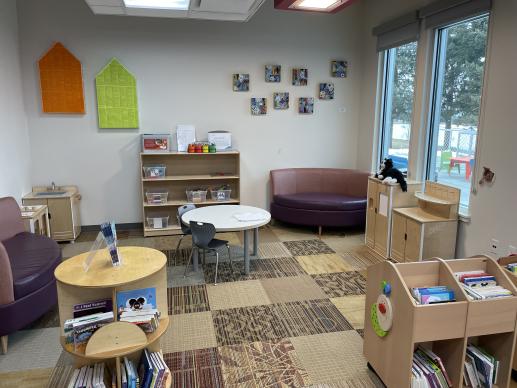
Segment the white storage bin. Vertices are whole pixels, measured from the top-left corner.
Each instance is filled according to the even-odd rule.
[[[157,229],[167,228],[168,226],[169,216],[161,215],[155,215],[157,216],[153,216],[147,217],[147,223],[150,228]]]
[[[148,204],[163,204],[167,203],[168,196],[168,192],[166,191],[161,191],[155,190],[157,191],[147,191],[146,194],[146,199]]]
[[[195,203],[206,202],[207,194],[207,190],[186,190],[187,200],[188,202]]]
[[[166,170],[166,166],[164,165],[148,165],[150,166],[145,166],[143,167],[144,173],[144,177],[147,178],[160,178],[165,177]]]
[[[224,189],[222,190],[210,190],[211,192],[211,196],[212,200],[217,201],[229,201],[231,196],[231,189]]]

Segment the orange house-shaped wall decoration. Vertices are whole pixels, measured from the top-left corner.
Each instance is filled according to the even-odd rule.
[[[62,113],[85,114],[82,69],[81,62],[59,42],[53,45],[38,62],[39,67],[41,91],[42,107],[44,113]]]

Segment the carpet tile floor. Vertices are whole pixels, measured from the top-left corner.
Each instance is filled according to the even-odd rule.
[[[175,249],[179,237],[144,238],[133,230],[123,234],[122,245],[146,246],[161,250],[167,255],[169,329],[161,341],[164,358],[172,373],[172,386],[179,388],[227,388],[334,387],[357,388],[382,387],[381,383],[368,370],[362,352],[362,338],[364,323],[365,268],[379,259],[364,249],[362,232],[332,231],[320,239],[313,229],[278,225],[261,228],[258,256],[252,257],[250,274],[245,276],[242,258],[242,234],[226,233],[216,237],[229,240],[232,245],[233,269],[229,264],[227,254],[221,251],[217,285],[214,285],[215,263],[212,256],[207,256],[197,273],[189,266],[187,278],[183,275],[190,253],[190,239],[185,237],[176,256]],[[46,330],[55,330],[59,323],[56,310],[50,312],[26,329],[15,334],[15,340],[7,356],[0,356],[0,379],[5,387],[19,387],[16,382],[23,376],[41,376],[41,387],[64,387],[73,370],[71,359],[60,349],[57,339],[52,337],[53,354],[45,356],[46,362],[34,362],[30,349],[50,345],[42,342]],[[77,244],[62,245],[65,258],[88,250],[97,233],[85,233]],[[22,351],[25,357],[24,364],[17,363],[12,357]]]

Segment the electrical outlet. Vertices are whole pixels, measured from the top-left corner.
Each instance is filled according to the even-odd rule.
[[[508,248],[508,256],[513,255],[517,255],[517,247],[513,245],[509,245]]]
[[[498,255],[499,241],[499,240],[492,238],[490,241],[489,248],[488,252],[496,256]]]

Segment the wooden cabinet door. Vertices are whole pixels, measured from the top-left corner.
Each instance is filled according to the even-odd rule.
[[[389,210],[389,204],[387,207],[385,214],[382,214],[380,207],[381,205],[381,196],[385,196],[385,201],[389,201],[388,192],[389,188],[385,185],[379,184],[377,189],[376,204],[377,208],[375,222],[375,251],[384,257],[386,257],[390,253],[387,251],[388,247],[388,230],[389,226],[388,222]]]
[[[62,240],[73,239],[73,233],[72,214],[70,198],[48,198],[48,204],[52,238],[55,240]]]
[[[408,262],[419,261],[421,260],[422,224],[418,222],[411,219],[407,219],[406,224],[406,233],[407,235],[405,251],[405,261]]]
[[[403,216],[393,211],[392,216],[392,221],[391,244],[391,253],[390,257],[395,260],[399,262],[405,262],[406,228],[406,217]]]
[[[367,221],[365,235],[366,245],[374,249],[375,241],[375,226],[377,203],[377,183],[370,180],[368,182],[367,214],[366,212]]]

